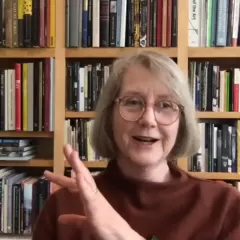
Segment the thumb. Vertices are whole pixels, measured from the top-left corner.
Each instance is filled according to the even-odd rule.
[[[63,214],[58,217],[58,221],[60,224],[67,225],[71,225],[73,227],[80,228],[84,228],[86,227],[86,223],[87,221],[85,216],[74,214]]]

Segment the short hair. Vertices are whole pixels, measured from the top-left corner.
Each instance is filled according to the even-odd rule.
[[[199,129],[196,117],[195,109],[187,80],[180,68],[171,58],[153,51],[145,50],[138,50],[140,51],[125,55],[116,59],[111,67],[111,69],[108,80],[103,88],[98,102],[96,108],[96,116],[92,128],[90,139],[91,145],[97,156],[107,159],[112,159],[116,157],[119,151],[114,139],[114,136],[112,126],[113,104],[121,89],[123,79],[125,74],[130,67],[134,65],[141,65],[152,73],[164,76],[162,79],[167,86],[176,96],[180,104],[184,106],[184,109],[180,117],[179,131],[178,132],[175,144],[172,149],[168,157],[169,160],[175,160],[178,158],[189,157],[196,153],[200,146],[200,138]]]

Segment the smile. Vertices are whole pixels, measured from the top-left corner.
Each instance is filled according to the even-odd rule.
[[[159,140],[160,139],[149,137],[137,136],[133,136],[133,139],[140,142],[153,143]]]

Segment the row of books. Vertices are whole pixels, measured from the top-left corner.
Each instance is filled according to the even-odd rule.
[[[0,138],[0,161],[27,161],[32,159],[36,157],[36,146],[35,142],[31,139],[26,139],[28,138],[23,139],[15,138]]]
[[[189,83],[195,105],[197,111],[203,111],[226,112],[240,112],[240,89],[239,85],[240,79],[240,69],[238,68],[221,69],[219,65],[206,61],[199,62],[191,61],[189,65]]]
[[[27,47],[55,47],[56,15],[56,0],[32,0],[28,1],[20,0],[0,0],[0,47],[16,48]]]
[[[189,0],[189,11],[188,34],[189,40],[188,42],[190,47],[220,47],[231,46],[235,47],[240,45],[240,26],[239,22],[240,14],[239,16],[240,1],[238,0]]]
[[[90,144],[90,138],[89,138],[92,127],[92,125],[94,121],[94,119],[67,119],[66,121],[65,119],[64,136],[64,143],[67,144],[71,144],[74,149],[79,152],[79,158],[84,161],[95,161],[104,160],[101,156],[97,156],[92,148]]]
[[[0,200],[0,227],[2,233],[19,234],[26,234],[28,235],[32,233],[32,230],[39,214],[51,192],[51,185],[48,180],[46,180],[44,176],[32,176],[25,172],[18,171],[17,169],[7,167],[0,169],[0,189],[1,193]]]
[[[201,138],[201,142],[200,147],[197,154],[188,159],[188,170],[195,172],[221,172],[236,173],[240,173],[240,138],[239,134],[240,128],[240,120],[238,120],[233,123],[221,123],[220,121],[216,121],[212,120],[211,122],[202,122],[198,123]]]
[[[113,0],[97,1],[89,0],[66,0],[66,47],[172,47],[177,47],[178,13],[177,0],[166,1],[152,0],[154,1],[140,0],[134,0],[130,1],[124,0],[119,1]],[[56,0],[33,0],[29,1],[19,0],[0,0],[0,47],[55,47],[56,15]],[[240,45],[239,30],[239,0],[197,0],[189,0],[189,46],[194,47],[236,46]]]
[[[49,132],[54,130],[54,104],[55,62],[55,58],[47,58],[43,60],[36,60],[33,62],[19,63],[15,63],[12,68],[4,69],[0,68],[0,90],[1,88],[0,97],[0,130],[31,131],[44,131]]]
[[[102,1],[98,0],[66,0],[66,47],[151,47],[176,47],[177,43],[177,0],[165,1],[131,0],[133,1],[121,0],[106,0]]]
[[[106,64],[101,63],[82,65],[78,62],[77,62],[67,64],[66,75],[66,109],[72,111],[92,111],[95,109],[102,87],[106,82],[108,78],[110,70],[110,66]]]

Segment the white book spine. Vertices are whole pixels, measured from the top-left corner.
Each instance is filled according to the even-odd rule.
[[[239,5],[240,1],[238,0],[234,0],[233,16],[233,28],[232,35],[233,43],[237,41],[238,36],[238,32],[239,18]]]
[[[92,4],[93,4],[93,10],[92,8],[93,16],[92,14],[93,19],[92,28],[92,46],[95,47],[99,47],[100,43],[100,0],[94,0]]]
[[[198,47],[200,44],[200,6],[200,1],[198,0],[189,0],[189,24],[188,28],[189,42],[189,47]]]
[[[79,111],[84,111],[84,106],[85,108],[84,103],[85,99],[84,90],[84,82],[85,84],[84,77],[84,67],[80,67],[79,70],[79,103],[80,101],[79,107]]]
[[[127,0],[122,0],[122,6],[121,21],[120,37],[120,47],[125,47],[126,31],[126,12],[127,4]]]

